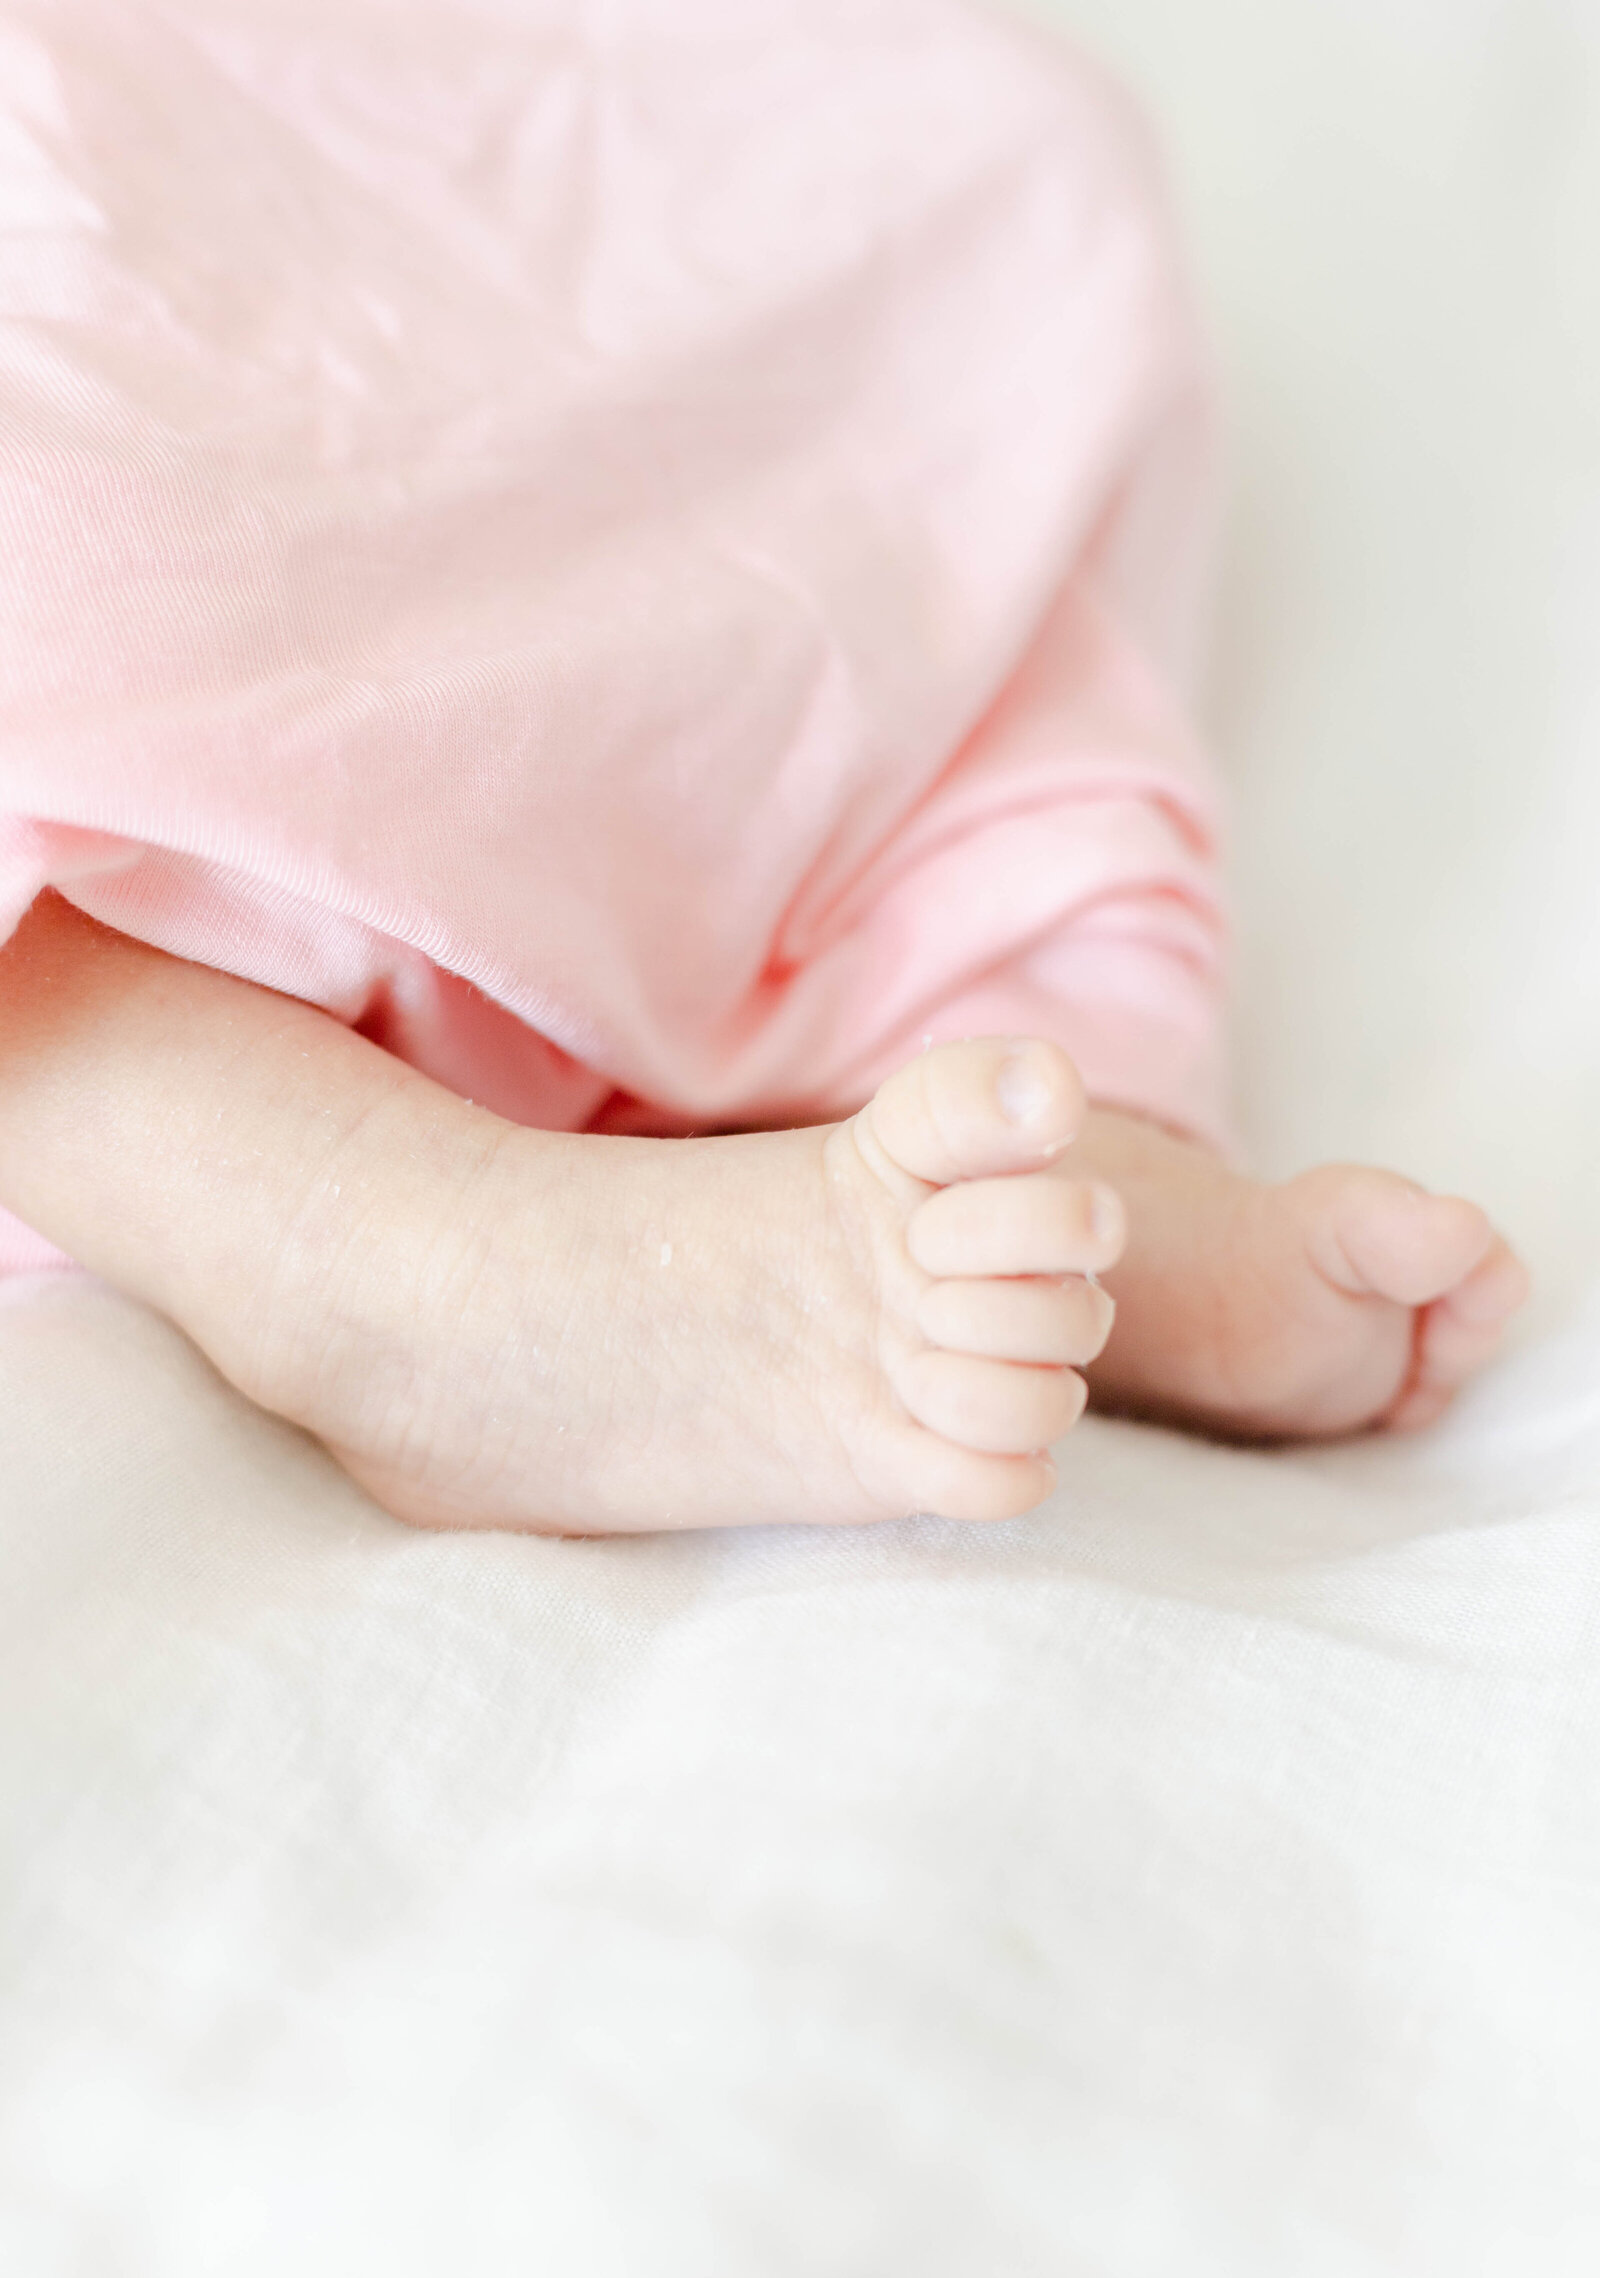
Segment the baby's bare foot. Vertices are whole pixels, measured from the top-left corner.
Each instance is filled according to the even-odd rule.
[[[422,1523],[594,1531],[773,1521],[861,1521],[925,1510],[971,1521],[1015,1516],[1039,1502],[1055,1481],[1048,1449],[1078,1418],[1087,1394],[1076,1369],[1102,1349],[1112,1304],[1082,1276],[1116,1260],[1125,1228],[1117,1195],[1058,1166],[1085,1110],[1072,1064],[1050,1044],[990,1040],[931,1049],[891,1078],[861,1113],[835,1127],[669,1142],[500,1130],[495,1145],[450,1192],[449,1213],[424,1209],[403,1182],[387,1198],[380,1157],[326,1181],[328,1226],[295,1252],[330,1259],[325,1287],[278,1291],[262,1317],[294,1324],[238,1371],[257,1398],[312,1428],[386,1508]]]
[[[419,1521],[597,1530],[786,1519],[862,1520],[921,1508],[981,1519],[1024,1512],[1053,1482],[1047,1450],[1079,1414],[1085,1363],[1103,1400],[1236,1433],[1297,1435],[1426,1422],[1488,1353],[1525,1292],[1524,1272],[1478,1210],[1373,1170],[1328,1169],[1271,1189],[1237,1177],[1210,1155],[1132,1118],[1085,1110],[1071,1064],[1051,1045],[1003,1040],[942,1047],[903,1068],[855,1118],[830,1128],[682,1142],[526,1132],[470,1107],[312,1009],[128,941],[44,895],[0,954],[0,1197],[84,1264],[170,1314],[250,1397],[316,1432],[392,1511]],[[1081,1277],[1115,1263],[1116,1335],[1109,1300]]]
[[[1117,1328],[1091,1381],[1101,1402],[1245,1437],[1331,1436],[1371,1427],[1413,1429],[1438,1417],[1463,1382],[1490,1356],[1528,1291],[1525,1270],[1476,1204],[1429,1194],[1391,1171],[1330,1165],[1275,1186],[1240,1177],[1210,1154],[1127,1117],[1091,1115],[1075,1156],[1123,1191],[1133,1228],[1124,1258],[1108,1280],[1118,1302]]]

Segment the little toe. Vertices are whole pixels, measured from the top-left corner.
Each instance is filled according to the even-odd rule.
[[[1035,1167],[1059,1154],[1076,1134],[1086,1107],[1082,1087],[1070,1059],[1055,1045],[1030,1039],[982,1039],[932,1047],[890,1076],[856,1121],[866,1141],[880,1148],[901,1170],[933,1185]]]
[[[1458,1388],[1454,1383],[1444,1386],[1417,1381],[1409,1384],[1379,1421],[1379,1428],[1400,1433],[1419,1431],[1438,1421],[1452,1405]]]
[[[1125,1212],[1116,1191],[1101,1184],[1040,1174],[963,1181],[924,1199],[906,1222],[906,1243],[913,1260],[929,1275],[960,1278],[1081,1275],[1106,1269],[1120,1256],[1126,1236]]]
[[[908,1425],[916,1444],[902,1452],[899,1475],[902,1485],[900,1501],[905,1510],[936,1515],[952,1521],[989,1524],[1016,1518],[1036,1508],[1055,1488],[1059,1479],[1053,1459],[1043,1450],[1014,1455],[983,1454],[928,1430]]]
[[[948,1351],[1037,1364],[1083,1365],[1098,1357],[1108,1339],[1116,1307],[1107,1292],[1086,1280],[995,1279],[934,1280],[922,1294],[916,1324],[929,1342]]]
[[[1409,1307],[1429,1304],[1468,1279],[1497,1240],[1489,1219],[1477,1205],[1457,1197],[1432,1195],[1399,1175],[1377,1169],[1330,1167],[1291,1182],[1286,1191],[1300,1212],[1313,1260],[1328,1282],[1352,1295],[1381,1296]]]
[[[999,1455],[1027,1455],[1046,1449],[1075,1425],[1088,1399],[1084,1380],[1067,1368],[1033,1366],[931,1348],[914,1355],[900,1369],[897,1391],[908,1412],[929,1430],[967,1449]]]

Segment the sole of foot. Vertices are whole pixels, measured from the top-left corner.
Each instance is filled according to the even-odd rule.
[[[1049,1450],[1075,1423],[1088,1398],[1081,1370],[1103,1349],[1114,1308],[1087,1277],[1114,1264],[1126,1234],[1122,1203],[1106,1181],[1072,1176],[1069,1151],[1086,1109],[1072,1062],[1050,1043],[990,1038],[932,1048],[892,1075],[860,1113],[835,1126],[706,1139],[647,1140],[506,1130],[444,1223],[418,1223],[414,1204],[386,1233],[371,1296],[353,1305],[347,1282],[322,1350],[267,1402],[310,1426],[387,1509],[416,1523],[584,1533],[752,1523],[856,1523],[926,1511],[973,1522],[1013,1518],[1038,1504],[1056,1483]]]

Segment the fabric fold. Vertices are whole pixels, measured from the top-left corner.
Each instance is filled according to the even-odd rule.
[[[1118,96],[1054,41],[947,0],[548,0],[515,16],[463,0],[5,5],[0,116],[15,163],[0,239],[0,929],[50,884],[111,926],[317,1004],[469,1097],[549,1127],[708,1128],[848,1109],[920,1039],[989,1026],[1057,1035],[1102,1097],[1208,1134],[1221,1128],[1215,794],[1180,710],[1209,518],[1207,374],[1148,151]]]

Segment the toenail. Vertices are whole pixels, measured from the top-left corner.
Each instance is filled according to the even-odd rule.
[[[1052,1087],[1041,1069],[1036,1055],[1026,1052],[1013,1055],[1002,1063],[995,1083],[1002,1112],[1009,1121],[1020,1125],[1036,1119],[1050,1103]]]
[[[1104,1185],[1094,1184],[1089,1188],[1089,1214],[1091,1230],[1095,1239],[1101,1243],[1109,1244],[1120,1239],[1124,1231],[1124,1212],[1120,1197],[1114,1190]]]

